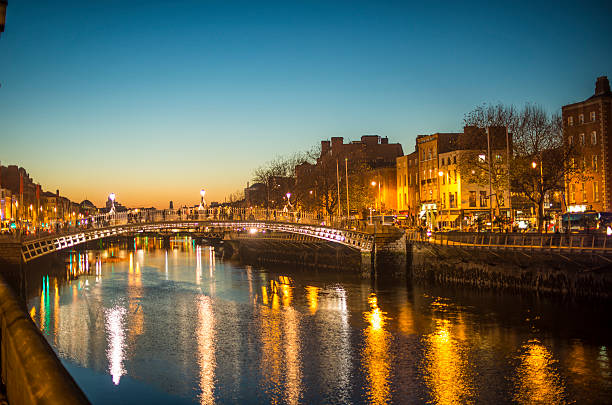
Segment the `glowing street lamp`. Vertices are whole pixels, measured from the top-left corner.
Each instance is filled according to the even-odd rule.
[[[371,181],[371,186],[375,186],[378,185],[378,208],[380,212],[382,209],[381,193],[381,189],[380,180],[379,182],[373,181]]]
[[[201,200],[200,204],[198,208],[199,210],[203,210],[204,208],[205,203],[204,199],[206,191],[203,189],[201,189],[200,192]]]
[[[115,212],[115,207],[114,202],[116,197],[114,192],[109,194],[109,198],[111,201],[111,208],[109,212],[110,214],[114,214]]]

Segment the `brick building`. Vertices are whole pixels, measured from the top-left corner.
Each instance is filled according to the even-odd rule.
[[[579,181],[571,179],[566,179],[566,202],[568,210],[573,211],[595,210],[608,212],[612,211],[612,167],[610,163],[610,157],[612,142],[611,126],[612,112],[612,94],[607,76],[597,77],[594,95],[583,101],[563,106],[562,113],[564,138],[565,142],[576,147],[577,152],[590,178],[586,181]]]
[[[418,153],[415,151],[408,155],[403,156],[396,158],[397,172],[397,209],[400,216],[407,220],[409,225],[414,225],[416,222],[417,214],[419,210],[419,176]]]

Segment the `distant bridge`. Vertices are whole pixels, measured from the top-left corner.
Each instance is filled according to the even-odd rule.
[[[22,241],[22,256],[25,263],[50,253],[70,248],[87,242],[116,236],[155,232],[172,233],[184,232],[213,235],[217,237],[234,232],[244,233],[273,232],[302,235],[341,245],[360,252],[371,252],[374,247],[374,235],[346,228],[346,223],[342,218],[324,217],[309,213],[265,210],[261,209],[206,209],[180,212],[175,210],[151,211],[98,215],[83,219],[80,226],[65,230],[61,233],[53,233],[30,236]]]

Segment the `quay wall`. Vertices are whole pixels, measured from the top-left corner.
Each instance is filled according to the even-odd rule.
[[[9,285],[0,276],[0,374],[7,402],[11,404],[89,404],[87,398],[63,366],[45,339],[25,311]]]
[[[409,274],[413,279],[442,284],[455,284],[484,289],[500,289],[522,291],[526,290],[546,294],[579,297],[586,297],[608,299],[612,298],[612,262],[610,258],[588,253],[563,254],[533,251],[492,251],[485,249],[467,249],[456,246],[442,246],[425,242],[409,242],[407,246],[407,260],[409,264]]]

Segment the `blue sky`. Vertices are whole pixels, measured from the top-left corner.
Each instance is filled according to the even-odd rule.
[[[86,197],[100,205],[111,190],[125,204],[166,206],[171,199],[178,203],[198,203],[200,187],[207,188],[210,200],[221,200],[250,181],[253,169],[275,156],[307,149],[334,135],[357,140],[362,134],[379,134],[402,144],[407,154],[413,149],[416,134],[460,130],[463,115],[481,102],[540,103],[551,112],[592,95],[596,76],[612,74],[612,36],[609,29],[611,2],[493,2],[414,4],[408,2],[310,1],[263,2],[243,1],[61,1],[10,0],[7,12],[6,30],[0,38],[0,162],[24,166],[43,188],[60,191],[76,201]]]

